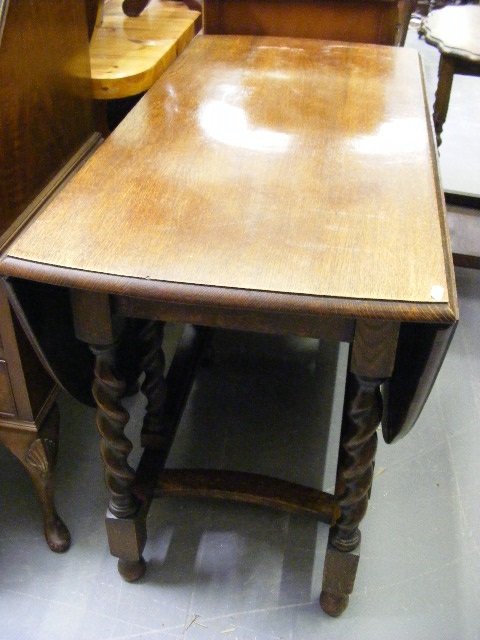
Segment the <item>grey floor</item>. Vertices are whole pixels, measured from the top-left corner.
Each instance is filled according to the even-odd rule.
[[[480,638],[480,473],[480,271],[456,270],[462,320],[432,394],[415,430],[404,440],[391,446],[380,443],[373,493],[363,527],[362,556],[351,605],[339,620],[326,617],[317,604],[328,528],[306,517],[290,516],[257,507],[183,499],[155,500],[148,521],[149,539],[145,552],[149,570],[140,584],[124,584],[107,549],[103,524],[106,500],[92,411],[64,396],[60,397],[62,433],[56,483],[58,508],[72,531],[73,545],[66,555],[51,554],[42,539],[39,510],[25,472],[6,450],[0,450],[0,640],[186,639],[303,640],[318,638],[466,640]],[[327,488],[333,484],[336,440],[335,429],[327,440],[322,425],[337,422],[347,349],[305,341],[218,333],[216,366],[201,370],[184,417],[170,465],[229,466],[263,472]],[[464,77],[457,82],[441,151],[441,165],[445,187],[459,191],[480,191],[479,114],[480,81]],[[407,45],[418,47],[424,56],[429,95],[435,90],[437,52],[410,33]],[[133,434],[142,414],[141,400],[130,401]]]

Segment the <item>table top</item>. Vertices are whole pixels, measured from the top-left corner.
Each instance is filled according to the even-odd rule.
[[[444,54],[458,56],[480,64],[480,6],[472,5],[450,6],[431,12],[422,25],[426,40],[437,47]]]
[[[199,36],[50,204],[10,246],[0,268],[1,273],[57,284],[151,298],[168,296],[180,302],[210,303],[213,297],[235,300],[238,306],[255,307],[261,294],[279,311],[292,310],[292,301],[313,311],[342,308],[342,301],[348,301],[352,315],[376,315],[381,307],[385,318],[453,322],[456,316],[456,299],[443,200],[437,176],[436,158],[417,54],[413,50],[312,40],[239,36]]]
[[[90,44],[90,56],[93,96],[97,99],[114,99],[132,96],[148,90],[194,37],[197,23],[200,27],[201,17],[199,12],[189,10],[185,5],[175,2],[151,2],[148,7],[140,16],[132,18],[126,16],[122,8],[122,0],[106,0],[103,7],[103,12],[96,24]]]

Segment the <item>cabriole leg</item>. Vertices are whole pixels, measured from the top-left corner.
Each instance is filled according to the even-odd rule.
[[[45,539],[51,550],[58,553],[68,550],[71,540],[69,531],[57,512],[54,500],[54,471],[58,447],[59,415],[58,406],[54,404],[43,423],[38,435],[29,446],[22,461],[31,478],[42,509]]]

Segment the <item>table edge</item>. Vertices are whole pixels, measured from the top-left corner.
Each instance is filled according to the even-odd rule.
[[[84,271],[31,262],[26,260],[5,256],[0,264],[0,272],[3,276],[30,280],[61,287],[97,292],[112,296],[127,297],[203,307],[207,306],[221,309],[258,310],[275,313],[293,314],[298,313],[349,318],[383,319],[401,322],[415,322],[452,324],[458,320],[458,310],[455,303],[455,298],[449,302],[414,302],[341,298],[241,289],[143,279]]]
[[[467,51],[468,50],[452,47],[447,45],[440,40],[434,37],[425,29],[425,40],[430,44],[436,47],[442,55],[451,56],[457,57],[464,60],[475,63],[480,63],[480,55]]]
[[[426,89],[425,70],[423,60],[419,52],[418,59],[421,77],[425,114],[431,155],[435,192],[439,222],[442,247],[449,304],[455,318],[454,322],[458,322],[459,312],[452,249],[447,216],[447,211],[444,193],[441,182],[439,166],[439,161],[438,148],[436,143],[435,130]]]

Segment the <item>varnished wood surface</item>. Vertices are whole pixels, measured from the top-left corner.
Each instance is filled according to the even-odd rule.
[[[480,63],[480,6],[467,5],[465,6],[449,6],[430,13],[428,17],[423,23],[422,27],[427,41],[436,46],[444,54],[458,56],[470,61]]]
[[[374,303],[386,309],[384,317],[451,322],[457,316],[449,247],[417,55],[413,50],[301,40],[223,36],[198,37],[48,208],[12,246],[1,268],[4,273],[51,282],[155,298],[170,294],[176,302],[236,299],[245,308],[260,306],[262,295],[271,296],[278,311],[289,309],[294,295],[297,308],[324,300],[324,312],[350,304],[350,314]]]
[[[4,21],[0,52],[1,101],[0,110],[0,235],[4,233],[36,196],[90,136],[93,128],[92,124],[88,50],[84,45],[87,41],[87,27],[84,2],[72,2],[68,0],[49,0],[47,11],[40,2],[16,0],[9,3],[3,2],[1,7]]]
[[[166,469],[159,475],[156,491],[157,496],[192,496],[206,498],[224,499],[266,506],[293,513],[302,513],[318,517],[322,521],[330,524],[334,523],[339,514],[332,495],[315,489],[298,485],[292,483],[255,474],[220,470],[200,469]]]
[[[228,34],[285,36],[315,38],[377,44],[394,45],[396,40],[399,22],[399,12],[396,0],[363,0],[359,2],[355,0],[204,0],[204,32],[210,34]]]
[[[94,98],[101,100],[129,97],[146,91],[171,64],[193,38],[201,23],[201,16],[199,12],[191,11],[182,3],[156,0],[152,0],[139,17],[127,17],[122,8],[122,0],[106,0],[100,24],[96,25],[90,44],[90,56],[93,92]]]

